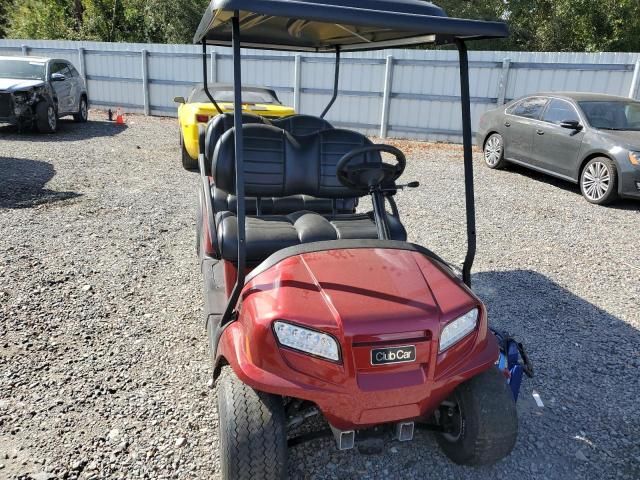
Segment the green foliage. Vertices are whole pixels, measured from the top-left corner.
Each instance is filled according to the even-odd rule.
[[[190,43],[201,16],[209,0],[26,0],[22,0],[9,14],[8,36],[15,38],[63,39],[78,40],[119,41],[152,43]]]
[[[6,29],[8,24],[8,13],[11,7],[12,2],[11,0],[8,0],[0,2],[0,39],[5,37],[6,33]]]
[[[482,19],[499,19],[509,21],[512,36],[507,40],[478,42],[472,48],[508,50],[551,51],[640,51],[640,0],[435,0],[452,16]],[[16,38],[31,38],[170,43],[189,43],[209,0],[18,0],[10,7],[12,0],[0,0],[0,38],[5,28],[8,36]]]
[[[640,1],[635,0],[467,0],[444,0],[435,2],[444,7],[451,16],[458,16],[483,19],[500,19],[508,21],[512,33],[508,40],[501,41],[481,42],[482,47],[488,49],[537,51],[640,51]]]

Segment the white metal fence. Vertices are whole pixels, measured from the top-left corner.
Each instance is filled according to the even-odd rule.
[[[338,100],[326,117],[333,123],[374,135],[459,142],[461,135],[457,52],[438,50],[386,50],[342,55]],[[91,106],[120,108],[155,115],[176,115],[176,106],[171,99],[178,95],[186,95],[192,86],[201,81],[201,50],[199,46],[27,40],[0,40],[0,55],[28,55],[64,58],[73,62],[87,81]],[[635,97],[640,96],[640,53],[569,53],[471,52],[470,58],[472,115],[474,126],[483,112],[513,98],[539,91],[588,91]],[[243,83],[273,87],[284,103],[292,104],[300,113],[319,114],[331,96],[333,80],[333,56],[317,54],[294,54],[246,49],[243,53]],[[232,82],[232,67],[230,49],[217,47],[209,49],[209,82]]]

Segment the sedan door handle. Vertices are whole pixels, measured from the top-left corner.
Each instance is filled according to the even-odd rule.
[[[506,120],[504,124],[506,128],[507,127],[510,127],[511,125],[511,123],[507,121]]]
[[[537,132],[536,133],[541,136],[545,134],[545,132],[543,130],[539,129],[535,131]]]

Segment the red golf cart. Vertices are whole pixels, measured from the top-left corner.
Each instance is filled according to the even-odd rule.
[[[485,307],[469,288],[475,249],[475,217],[473,188],[467,40],[506,37],[505,24],[448,18],[441,8],[422,0],[212,0],[193,40],[203,45],[203,77],[207,92],[206,44],[233,46],[234,114],[219,113],[200,131],[198,248],[205,285],[206,320],[217,391],[222,476],[226,479],[275,479],[287,476],[287,448],[325,433],[299,427],[323,416],[340,450],[352,448],[367,429],[391,427],[399,441],[411,441],[416,427],[435,430],[444,453],[457,463],[471,465],[494,463],[510,453],[518,436],[515,400],[523,366],[509,337],[494,335],[488,327]],[[398,183],[407,162],[404,154],[394,146],[375,144],[358,132],[333,127],[324,117],[337,97],[340,53],[422,44],[453,44],[459,50],[468,246],[460,279],[443,259],[424,247],[409,243],[393,196],[399,189],[418,185]],[[336,54],[334,94],[321,116],[297,115],[273,121],[242,112],[241,47]],[[359,197],[371,196],[373,211],[355,213]]]

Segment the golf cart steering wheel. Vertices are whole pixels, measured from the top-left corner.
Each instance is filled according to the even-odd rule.
[[[391,184],[401,176],[405,169],[406,165],[406,158],[402,151],[395,147],[383,144],[375,144],[354,149],[342,157],[337,164],[337,178],[342,185],[350,189],[369,192],[383,185]],[[381,162],[377,164],[373,163],[361,162],[351,165],[352,162],[356,157],[371,152],[385,152],[394,156],[396,161],[395,165],[386,164]]]

